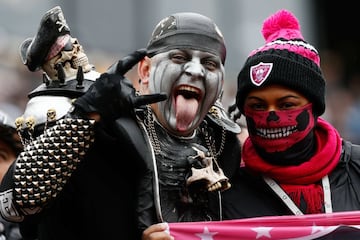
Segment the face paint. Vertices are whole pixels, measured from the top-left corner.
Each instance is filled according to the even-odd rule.
[[[224,68],[219,57],[205,52],[193,50],[173,50],[155,55],[152,59],[152,68],[150,72],[149,89],[150,93],[164,92],[168,94],[168,99],[164,101],[157,103],[154,111],[157,118],[164,128],[176,135],[187,136],[191,134],[199,125],[220,94],[223,84],[224,72]]]
[[[269,153],[280,152],[287,150],[295,144],[304,139],[314,127],[315,121],[312,111],[312,104],[308,104],[303,107],[295,110],[273,111],[255,111],[247,107],[244,109],[248,127],[249,136],[254,145],[257,145]]]

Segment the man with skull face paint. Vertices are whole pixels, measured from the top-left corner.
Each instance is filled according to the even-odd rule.
[[[120,235],[125,239],[138,239],[143,230],[150,225],[158,222],[214,220],[221,219],[221,193],[230,187],[229,179],[237,168],[240,155],[240,145],[236,136],[240,128],[228,118],[219,100],[223,86],[226,51],[223,37],[212,20],[202,15],[194,13],[176,13],[164,19],[156,26],[146,50],[140,49],[118,61],[99,77],[84,95],[75,99],[71,112],[31,142],[20,156],[2,185],[2,215],[10,221],[32,221],[33,217],[41,223],[39,239],[114,239]],[[123,75],[138,62],[139,92]],[[131,172],[132,178],[128,179],[128,174],[119,174],[123,171]],[[210,176],[204,177],[200,174],[209,172]]]
[[[268,215],[294,215],[360,210],[359,196],[360,192],[360,147],[342,139],[336,129],[321,117],[325,109],[325,81],[320,68],[320,58],[316,49],[305,41],[301,33],[298,21],[292,13],[286,10],[280,10],[265,20],[263,25],[262,32],[266,41],[265,45],[251,52],[238,76],[238,90],[236,98],[236,104],[241,113],[245,115],[249,134],[242,149],[242,156],[245,166],[239,172],[233,183],[233,187],[224,193],[224,213],[228,219],[263,216]]]
[[[141,94],[167,93],[168,98],[164,101],[153,104],[145,109],[145,117],[143,122],[146,127],[155,158],[153,173],[142,181],[141,186],[152,186],[155,191],[154,197],[156,205],[150,206],[142,201],[138,208],[141,229],[160,221],[172,222],[185,221],[204,221],[221,219],[220,193],[230,187],[227,177],[231,177],[238,164],[240,153],[239,143],[236,135],[240,129],[231,121],[226,116],[218,100],[222,90],[224,78],[224,67],[226,52],[223,36],[213,21],[202,15],[194,13],[177,13],[161,20],[154,30],[147,48],[147,56],[139,62],[138,67]],[[213,175],[204,177],[202,174],[210,171]]]

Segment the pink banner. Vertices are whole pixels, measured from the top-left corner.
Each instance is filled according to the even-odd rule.
[[[237,240],[258,239],[262,240],[267,239],[288,240],[337,239],[341,240],[352,239],[360,239],[360,211],[350,211],[348,212],[341,212],[330,214],[312,214],[300,216],[280,216],[262,217],[234,220],[206,222],[193,222],[169,223],[170,233],[177,240]]]

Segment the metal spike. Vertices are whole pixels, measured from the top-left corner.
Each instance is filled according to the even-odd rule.
[[[59,64],[56,64],[55,68],[57,71],[58,78],[61,84],[64,84],[65,83],[65,79],[66,77],[65,72],[61,63],[57,63]]]
[[[50,80],[48,76],[44,71],[42,75],[43,75],[43,83],[47,86],[49,86],[50,82]]]
[[[76,78],[77,82],[76,89],[83,89],[84,87],[83,83],[84,81],[84,75],[82,66],[79,66],[78,69]]]

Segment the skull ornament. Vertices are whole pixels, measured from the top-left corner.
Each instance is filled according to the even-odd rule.
[[[16,117],[15,124],[17,131],[20,131],[23,127],[23,123],[24,125],[25,119],[22,117],[18,117],[17,119]]]
[[[196,184],[201,186],[210,192],[215,191],[224,191],[230,188],[231,184],[229,183],[229,179],[225,176],[222,169],[218,165],[216,159],[207,154],[198,147],[193,145],[193,149],[197,152],[197,155],[191,157],[192,166],[191,170],[192,172],[191,176],[187,180],[187,186],[194,185]]]
[[[36,124],[36,121],[34,117],[30,116],[31,117],[26,118],[26,120],[25,124],[27,128],[31,131],[33,131]]]
[[[47,115],[47,120],[48,122],[52,122],[56,120],[56,109],[52,108],[50,108],[49,110],[48,108]]]
[[[50,79],[59,79],[57,68],[59,68],[56,66],[60,63],[63,68],[65,75],[65,79],[76,76],[79,67],[82,67],[84,73],[88,72],[94,67],[89,63],[88,58],[83,49],[82,44],[81,46],[76,38],[70,38],[69,42],[65,48],[55,56],[47,61],[43,64],[42,69],[46,72]]]
[[[21,140],[23,145],[25,146],[32,141],[33,138],[34,128],[36,124],[36,119],[32,116],[30,116],[25,119],[24,117],[18,117],[15,121],[16,126],[18,134]]]

